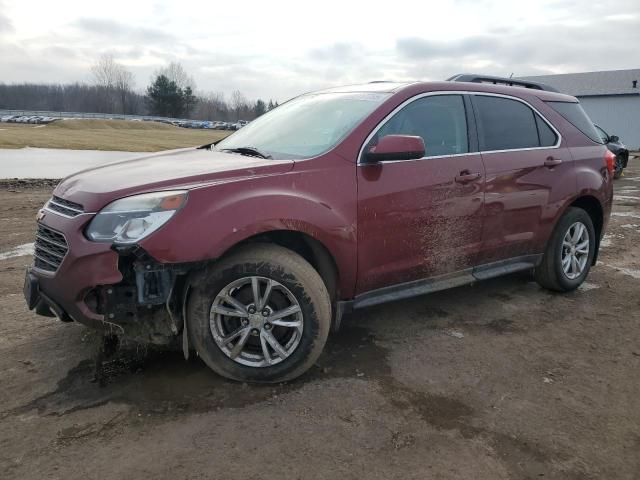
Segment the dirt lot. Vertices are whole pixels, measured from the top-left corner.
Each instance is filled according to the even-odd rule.
[[[62,120],[46,125],[37,125],[0,123],[0,148],[16,148],[31,147],[77,149],[128,151],[137,152],[151,152],[211,143],[225,137],[231,132],[206,129],[188,129],[156,122],[145,122],[114,120]]]
[[[215,376],[197,359],[186,362],[173,352],[123,353],[108,365],[110,381],[103,388],[92,382],[91,341],[84,327],[39,317],[27,312],[20,292],[27,256],[0,259],[0,479],[240,478],[245,479],[290,478],[515,479],[640,479],[640,169],[636,158],[626,177],[616,182],[616,205],[599,263],[580,290],[561,296],[540,289],[527,274],[517,275],[363,311],[346,319],[342,332],[331,338],[326,352],[309,374],[290,384],[264,387],[232,383]],[[32,240],[35,213],[50,193],[50,188],[0,188],[0,253]]]

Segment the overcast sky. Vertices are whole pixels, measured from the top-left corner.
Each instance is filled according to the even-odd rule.
[[[111,53],[135,74],[137,90],[145,89],[154,70],[174,60],[181,62],[195,79],[199,91],[218,91],[228,94],[237,87],[248,97],[283,100],[303,92],[327,86],[376,80],[437,80],[462,72],[481,72],[499,75],[531,75],[640,67],[640,0],[588,1],[567,0],[522,2],[515,0],[365,1],[264,1],[244,0],[226,1],[77,0],[0,0],[0,82],[61,82],[90,81],[89,67],[102,53]]]

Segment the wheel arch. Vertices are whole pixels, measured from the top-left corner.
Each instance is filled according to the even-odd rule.
[[[596,234],[596,243],[594,256],[592,265],[595,265],[598,256],[600,245],[600,241],[604,225],[604,210],[599,200],[595,197],[591,195],[584,195],[575,199],[567,206],[563,212],[563,215],[569,207],[575,207],[584,210],[590,217],[593,223]]]
[[[272,243],[288,249],[298,254],[308,261],[311,265],[318,273],[324,282],[331,298],[332,302],[339,298],[340,292],[340,272],[338,268],[336,260],[331,252],[321,241],[306,233],[300,231],[279,229],[266,231],[253,235],[238,242],[227,249],[221,256],[221,258],[233,252],[239,248],[255,243]]]

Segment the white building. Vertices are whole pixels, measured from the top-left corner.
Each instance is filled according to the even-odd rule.
[[[585,110],[593,121],[611,135],[617,135],[631,149],[640,149],[640,69],[606,71],[523,77],[523,79],[540,82],[556,88],[560,92],[569,94],[578,98]]]

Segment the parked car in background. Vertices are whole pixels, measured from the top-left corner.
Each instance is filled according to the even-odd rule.
[[[406,298],[520,271],[533,270],[536,281],[547,289],[564,293],[581,286],[595,262],[612,207],[614,159],[576,98],[547,90],[535,83],[518,81],[519,86],[467,82],[373,83],[304,94],[265,114],[215,145],[173,151],[85,170],[62,180],[38,215],[33,268],[26,270],[24,294],[30,310],[156,344],[171,343],[180,335],[185,355],[194,349],[209,367],[224,376],[238,381],[282,382],[299,376],[316,363],[331,329],[338,330],[343,313],[392,301],[401,309]]]
[[[617,135],[610,135],[599,126],[595,125],[596,128],[606,146],[615,156],[615,169],[614,178],[617,179],[621,177],[625,168],[627,167],[629,158],[629,150],[619,138]]]

